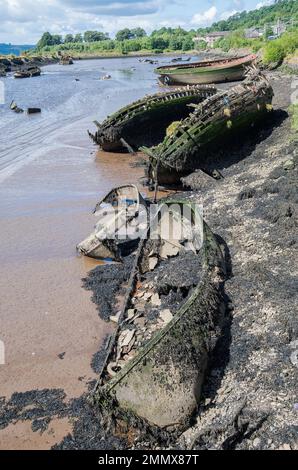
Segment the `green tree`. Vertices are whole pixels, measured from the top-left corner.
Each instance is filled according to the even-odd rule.
[[[65,38],[64,39],[64,43],[72,43],[74,42],[74,38],[72,34],[66,34]]]
[[[42,36],[40,40],[39,40],[37,44],[37,48],[40,49],[44,48],[44,47],[53,45],[53,37],[49,32],[45,32]]]
[[[141,27],[138,27],[133,29],[132,28],[131,32],[134,38],[141,38],[146,36],[147,35],[146,31],[142,28]]]
[[[119,30],[116,34],[116,40],[119,41],[123,41],[129,39],[131,39],[133,36],[133,34],[131,30],[127,28],[123,28],[125,29]]]
[[[107,33],[103,33],[98,31],[86,31],[84,34],[84,41],[87,42],[94,42],[101,41],[109,39],[109,35]]]
[[[83,38],[81,33],[77,33],[74,37],[74,42],[77,43],[81,43],[83,42]]]

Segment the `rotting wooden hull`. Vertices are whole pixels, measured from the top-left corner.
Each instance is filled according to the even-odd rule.
[[[77,251],[84,255],[97,259],[112,259],[117,261],[121,261],[121,251],[120,246],[127,244],[133,239],[133,234],[130,229],[134,220],[140,213],[142,209],[147,207],[145,200],[143,199],[135,185],[130,184],[117,187],[113,189],[103,198],[98,202],[93,212],[98,217],[99,221],[96,225],[94,231],[85,239],[77,245]],[[130,201],[135,200],[135,204],[119,206],[117,205],[113,208],[114,202],[118,204],[120,199],[123,195],[130,199]],[[129,232],[130,238],[126,240],[121,238],[119,234],[123,228]],[[138,238],[140,234],[136,234],[134,238]]]
[[[215,87],[207,86],[200,87],[186,87],[179,89],[148,96],[121,109],[105,120],[102,124],[96,123],[98,130],[94,135],[89,132],[90,137],[105,151],[127,151],[130,145],[133,149],[137,149],[142,145],[153,145],[159,143],[165,136],[167,127],[173,122],[185,118],[191,111],[188,105],[199,103],[209,96],[216,93]]]
[[[254,55],[250,55],[239,59],[235,59],[218,60],[210,62],[202,62],[185,65],[186,64],[179,64],[175,66],[161,66],[154,71],[160,75],[160,81],[164,84],[172,85],[177,84],[181,85],[186,84],[205,84],[218,83],[242,80],[244,77],[246,67],[250,65],[255,60],[256,56]]]
[[[252,69],[245,80],[241,83],[228,90],[222,91],[207,99],[196,107],[191,115],[181,123],[170,136],[166,137],[162,143],[155,147],[141,149],[150,157],[149,172],[149,179],[165,185],[178,183],[181,177],[198,168],[207,169],[212,162],[212,158],[217,152],[218,148],[225,141],[240,135],[240,133],[261,121],[272,108],[271,104],[273,95],[272,89],[266,78],[256,70]]]
[[[98,384],[92,396],[93,403],[100,408],[103,415],[129,420],[132,416],[137,416],[151,425],[169,429],[184,428],[197,408],[199,401],[210,352],[219,333],[223,314],[223,300],[221,291],[224,277],[224,263],[221,251],[214,236],[208,226],[203,221],[203,274],[199,283],[193,290],[191,295],[188,299],[175,314],[172,320],[162,329],[156,333],[126,366],[104,385]],[[131,285],[136,286],[140,260],[146,245],[146,240],[139,250],[139,258],[136,262],[136,270],[132,274]],[[129,304],[130,297],[128,296],[123,313]],[[176,198],[172,203],[176,204],[180,201]]]

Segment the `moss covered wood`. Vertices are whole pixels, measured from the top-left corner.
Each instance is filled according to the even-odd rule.
[[[194,288],[190,297],[181,307],[168,325],[156,333],[137,354],[115,376],[103,386],[98,386],[94,393],[93,400],[104,414],[133,414],[145,420],[150,424],[163,428],[180,428],[185,426],[196,409],[199,399],[210,352],[219,333],[222,316],[222,301],[221,291],[224,267],[221,252],[214,236],[208,226],[204,222],[203,260],[203,275],[199,284]],[[172,201],[176,204],[180,201],[176,199]]]
[[[158,143],[163,139],[166,134],[166,130],[169,124],[176,120],[184,119],[191,111],[188,105],[199,103],[216,92],[215,86],[191,86],[147,96],[121,109],[109,117],[100,124],[96,123],[98,129],[95,135],[90,134],[94,141],[104,149],[109,151],[120,149],[124,149],[121,139],[123,139],[130,145],[137,148],[141,145],[150,145],[151,142]]]
[[[247,129],[262,119],[266,113],[272,109],[271,105],[273,94],[273,90],[265,77],[254,69],[249,72],[244,82],[228,90],[219,92],[197,105],[192,113],[176,127],[173,133],[165,137],[163,141],[156,147],[142,149],[150,158],[150,173],[153,179],[157,177],[161,183],[166,182],[167,173],[171,174],[182,172],[186,173],[196,168],[202,168],[210,157],[211,151],[221,142],[223,138],[231,136],[241,129]],[[158,165],[158,174],[154,171]],[[162,177],[166,180],[161,181]]]

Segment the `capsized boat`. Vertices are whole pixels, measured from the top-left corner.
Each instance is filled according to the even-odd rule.
[[[142,145],[155,145],[161,141],[165,136],[167,127],[173,122],[185,118],[191,111],[189,105],[199,103],[209,96],[215,94],[217,90],[214,86],[196,86],[192,87],[186,87],[147,96],[121,109],[106,119],[101,124],[95,122],[98,128],[97,132],[93,134],[89,132],[90,136],[96,144],[100,145],[103,150],[108,151],[123,151],[138,148]]]
[[[142,230],[147,229],[147,203],[140,193],[135,185],[129,184],[112,189],[108,194],[97,203],[93,213],[99,219],[93,232],[87,238],[77,245],[77,250],[81,253],[87,256],[98,259],[111,259],[120,261],[123,251],[130,246],[134,247],[134,242],[138,240],[142,234]],[[138,222],[136,226],[136,218]]]
[[[155,69],[155,73],[160,74],[160,81],[164,84],[168,85],[179,84],[204,84],[217,83],[241,80],[244,78],[245,68],[250,65],[255,61],[257,55],[251,54],[243,57],[237,58],[220,59],[216,60],[196,62],[187,64],[180,64],[161,66]]]
[[[272,109],[273,90],[266,77],[255,68],[251,68],[243,82],[227,90],[220,91],[194,107],[193,112],[169,133],[159,145],[151,148],[144,147],[140,149],[150,157],[149,170],[149,178],[158,183],[167,185],[179,183],[181,177],[186,175],[197,169],[208,169],[223,142],[235,137],[239,138],[241,131],[248,130],[253,126],[264,119],[265,115]]]
[[[177,198],[164,201],[160,206],[150,225],[146,238],[141,240],[126,294],[126,300],[120,315],[116,320],[118,325],[109,343],[98,382],[93,392],[92,400],[104,416],[130,420],[132,416],[141,418],[151,425],[171,429],[185,426],[197,408],[210,353],[220,333],[224,310],[222,292],[225,268],[222,253],[215,237],[203,219],[196,203]]]

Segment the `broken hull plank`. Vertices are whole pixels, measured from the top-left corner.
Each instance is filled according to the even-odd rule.
[[[199,283],[193,290],[191,295],[176,313],[171,321],[154,335],[118,373],[104,385],[99,384],[93,393],[92,398],[93,403],[100,408],[103,415],[113,415],[122,419],[135,415],[160,428],[182,428],[187,425],[198,404],[209,356],[216,333],[216,328],[221,323],[222,301],[221,290],[224,268],[223,258],[214,236],[204,222],[204,243],[203,247],[204,265],[203,274]],[[137,283],[137,272],[134,279]],[[129,300],[124,308],[129,305]]]

